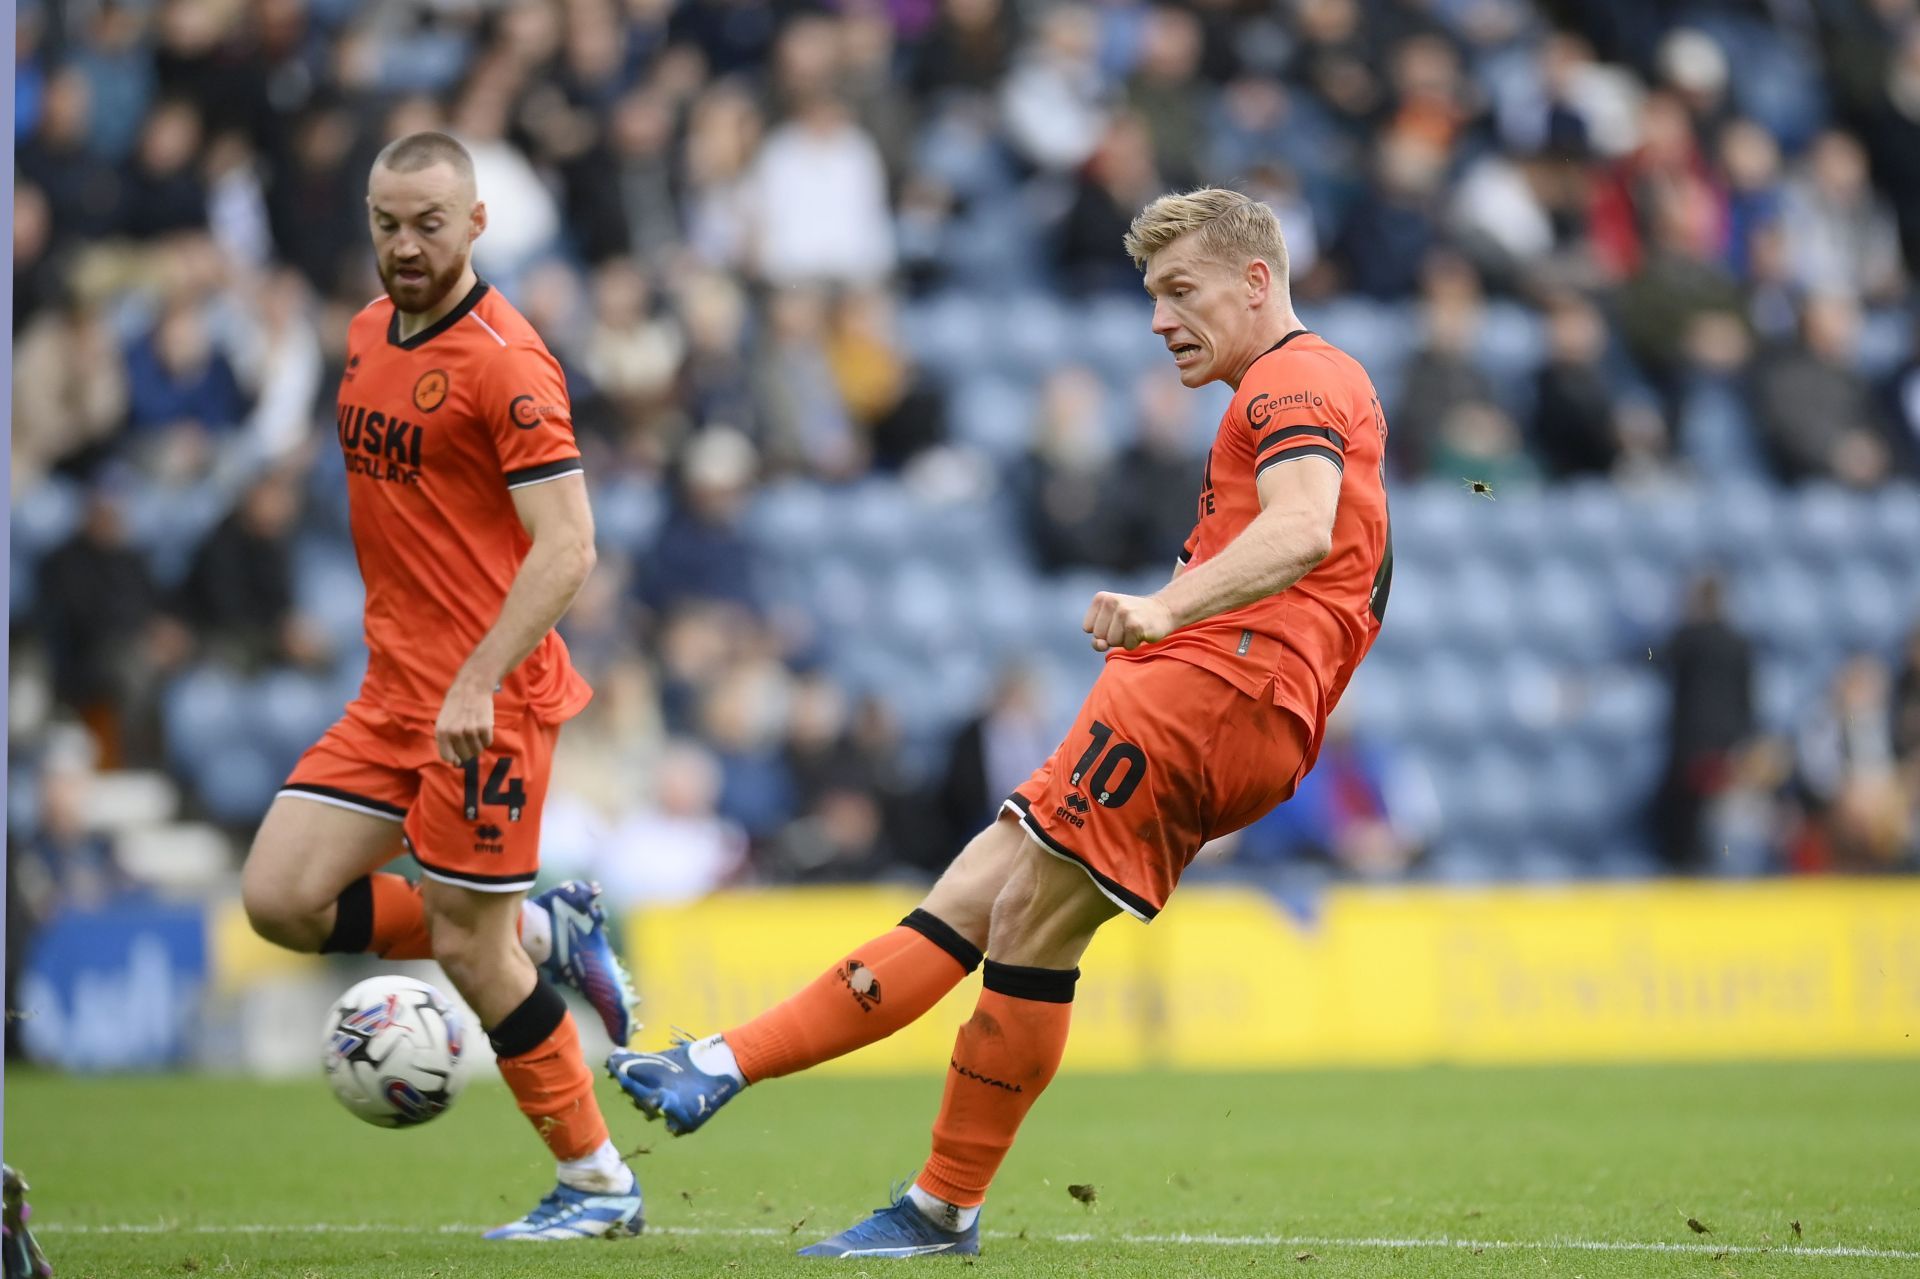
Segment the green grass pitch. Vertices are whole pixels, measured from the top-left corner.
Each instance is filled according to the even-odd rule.
[[[486,1245],[470,1231],[519,1214],[550,1187],[551,1167],[502,1088],[477,1083],[448,1115],[418,1131],[376,1131],[339,1111],[319,1078],[287,1085],[188,1077],[76,1080],[14,1071],[6,1082],[6,1157],[29,1174],[37,1223],[60,1276],[734,1276],[891,1273],[899,1265],[1000,1276],[1581,1276],[1920,1276],[1920,1065],[1868,1063],[1061,1077],[1033,1113],[987,1207],[985,1254],[976,1262],[801,1263],[790,1250],[853,1222],[922,1159],[939,1079],[796,1078],[753,1089],[705,1132],[675,1141],[635,1114],[603,1080],[600,1097],[647,1190],[650,1232],[638,1241]],[[1096,1188],[1090,1207],[1067,1191],[1084,1183]]]

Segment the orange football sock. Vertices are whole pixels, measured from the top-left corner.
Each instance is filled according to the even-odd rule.
[[[958,1032],[939,1115],[933,1127],[932,1153],[915,1182],[921,1190],[960,1208],[979,1207],[1027,1112],[1055,1075],[1067,1042],[1074,986],[1079,970],[1054,970],[1003,965],[989,960],[985,966],[983,990],[973,1016]]]
[[[884,1038],[922,1016],[981,963],[981,952],[954,929],[925,910],[914,910],[897,928],[855,949],[800,992],[751,1021],[723,1035],[748,1083],[801,1071]]]
[[[590,1154],[608,1139],[608,1129],[593,1093],[593,1078],[584,1058],[575,1022],[557,990],[539,980],[526,1000],[488,1033],[500,1070],[519,1106],[558,1161],[577,1160]]]
[[[377,873],[370,876],[372,903],[369,952],[391,959],[426,959],[432,956],[424,907],[419,887],[402,876],[389,873]]]

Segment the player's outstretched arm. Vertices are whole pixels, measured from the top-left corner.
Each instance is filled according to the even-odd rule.
[[[1181,628],[1287,589],[1329,554],[1342,477],[1340,468],[1315,456],[1303,456],[1262,470],[1257,480],[1263,511],[1219,554],[1197,566],[1188,566],[1151,597],[1102,592],[1096,595],[1082,624],[1097,651],[1155,643]]]
[[[583,474],[571,474],[551,481],[511,490],[516,513],[533,541],[496,620],[457,673],[435,726],[440,757],[455,765],[478,755],[493,739],[493,694],[500,681],[533,651],[569,608],[595,564],[594,526]]]

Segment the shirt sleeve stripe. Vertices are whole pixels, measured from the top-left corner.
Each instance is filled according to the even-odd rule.
[[[1294,425],[1279,429],[1262,438],[1256,447],[1256,456],[1272,447],[1294,439],[1312,437],[1324,440],[1337,449],[1344,449],[1344,441],[1339,434],[1330,428],[1311,425]]]
[[[584,473],[584,461],[578,455],[506,473],[506,486],[509,490],[551,481],[571,474]]]
[[[1311,445],[1274,453],[1258,463],[1255,469],[1255,479],[1269,467],[1278,463],[1291,461],[1299,458],[1313,456],[1321,457],[1332,463],[1340,471],[1344,472],[1344,461],[1340,452],[1322,445]]]

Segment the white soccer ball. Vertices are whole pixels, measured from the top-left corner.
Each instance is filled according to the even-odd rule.
[[[434,986],[405,976],[387,975],[364,980],[347,991],[332,1007],[325,1026],[323,1062],[329,1084],[339,1101],[358,1118],[377,1126],[395,1128],[423,1124],[448,1109],[463,1088],[468,1074],[461,1059],[468,1035],[463,1015]]]

